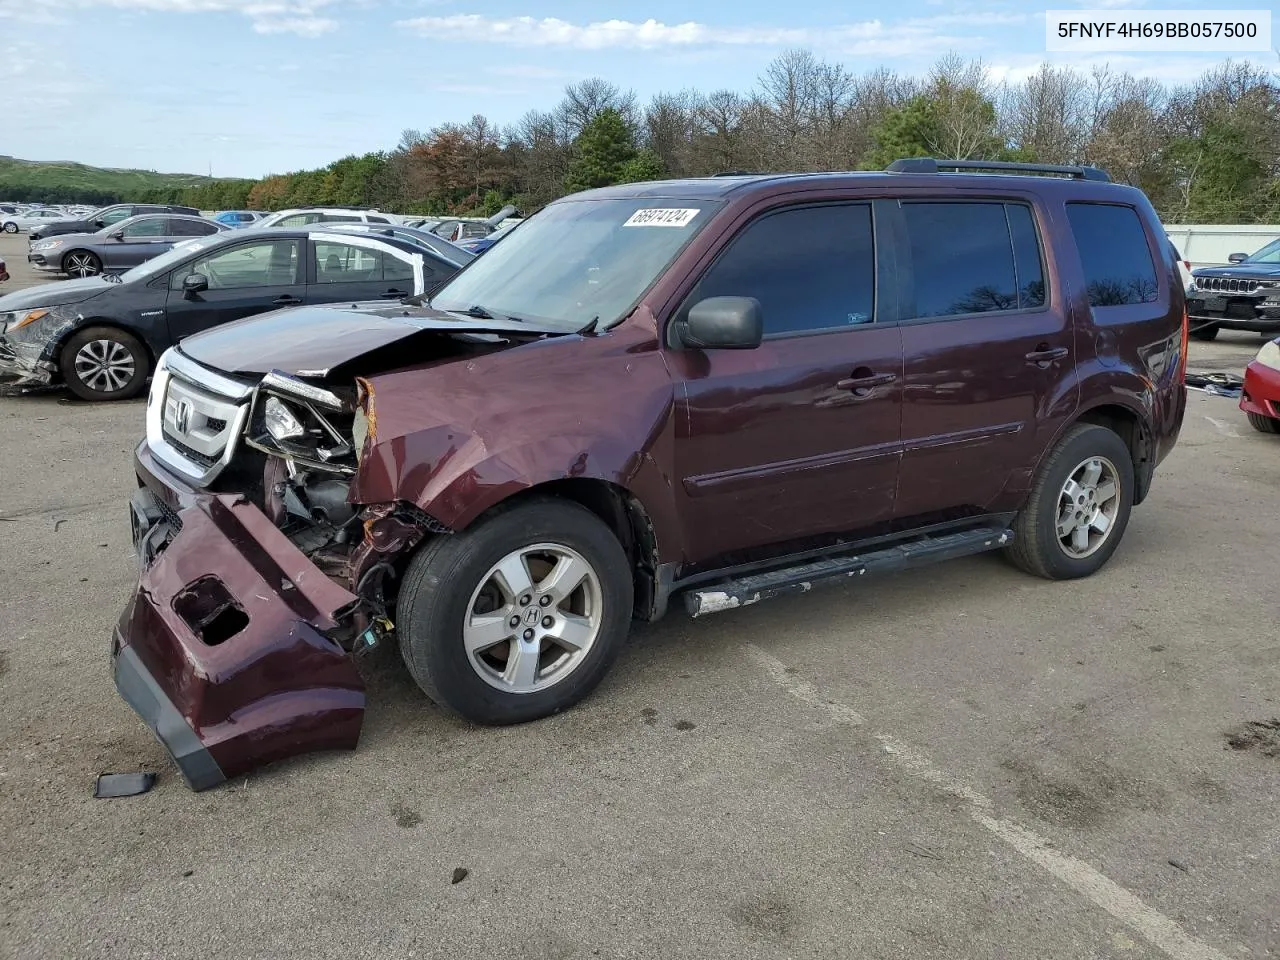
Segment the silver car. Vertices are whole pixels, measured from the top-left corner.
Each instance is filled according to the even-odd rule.
[[[205,218],[171,214],[153,214],[135,216],[110,225],[94,233],[60,235],[32,242],[28,254],[28,261],[39,270],[79,277],[87,277],[129,269],[170,250],[174,245],[193,238],[207,236],[231,229],[225,225]]]

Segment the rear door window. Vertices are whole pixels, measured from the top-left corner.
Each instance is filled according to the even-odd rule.
[[[1127,206],[1078,202],[1065,205],[1082,266],[1090,305],[1094,307],[1120,306],[1153,302],[1158,298],[1157,274],[1148,244],[1147,235],[1135,210]]]
[[[908,307],[907,316],[931,318],[1020,309],[1020,297],[1013,238],[1003,202],[903,202],[902,207],[907,230],[911,260],[914,309]],[[1038,249],[1033,255],[1028,251],[1028,270],[1039,263]],[[1039,277],[1039,302],[1043,303],[1043,279]],[[1034,295],[1029,291],[1027,307],[1034,306]],[[1031,243],[1036,243],[1032,228]]]

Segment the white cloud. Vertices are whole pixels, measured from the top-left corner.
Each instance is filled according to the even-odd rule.
[[[524,47],[565,48],[584,50],[627,49],[689,49],[712,46],[749,46],[772,47],[801,46],[836,49],[848,54],[891,56],[922,54],[963,46],[971,49],[982,38],[949,36],[938,33],[938,28],[961,23],[985,24],[1016,21],[1003,15],[964,17],[953,15],[917,19],[889,25],[877,20],[826,27],[791,27],[714,26],[692,21],[671,25],[652,19],[641,22],[616,19],[579,24],[555,18],[514,17],[500,18],[476,14],[458,14],[447,16],[429,16],[400,21],[397,25],[441,42],[493,43]]]
[[[337,29],[338,22],[329,18],[310,16],[300,17],[268,18],[257,18],[253,24],[254,31],[261,34],[293,33],[306,38],[314,38]]]
[[[1211,55],[1196,56],[1184,54],[1144,55],[1036,53],[1007,57],[986,66],[987,77],[994,83],[1008,82],[1012,84],[1021,83],[1038,71],[1044,62],[1057,67],[1069,67],[1085,75],[1095,68],[1108,68],[1115,74],[1125,73],[1137,77],[1154,79],[1164,84],[1173,85],[1192,83],[1207,71],[1222,63],[1222,58]],[[1274,63],[1258,57],[1240,57],[1239,60],[1250,62],[1263,69],[1270,69]]]

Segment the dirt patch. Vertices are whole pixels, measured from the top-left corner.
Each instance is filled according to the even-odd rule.
[[[1237,751],[1256,751],[1267,757],[1280,759],[1280,719],[1275,718],[1265,721],[1250,721],[1228,731],[1224,734],[1228,748]]]
[[[397,803],[392,806],[390,811],[398,827],[405,829],[409,829],[417,826],[422,822],[422,818],[420,814],[408,808],[403,803]]]
[[[1103,762],[1094,760],[1071,762],[1052,770],[1027,759],[1006,760],[1000,765],[1014,776],[1013,786],[1020,802],[1040,819],[1050,823],[1079,828],[1097,827],[1131,810],[1161,809],[1168,801],[1164,789],[1146,781],[1128,775]]]

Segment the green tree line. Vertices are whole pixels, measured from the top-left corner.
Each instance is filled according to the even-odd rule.
[[[322,204],[374,207],[404,213],[491,213],[512,201],[528,213],[568,192],[629,181],[714,174],[731,170],[761,172],[879,169],[898,157],[931,156],[959,159],[1008,159],[1101,166],[1116,180],[1143,188],[1168,222],[1280,222],[1280,86],[1275,75],[1247,63],[1227,61],[1190,84],[1170,85],[1101,67],[1087,73],[1046,64],[1024,78],[996,83],[981,62],[947,55],[922,78],[880,69],[860,73],[804,50],[792,50],[771,61],[751,90],[661,92],[643,105],[634,94],[598,77],[570,84],[559,102],[501,128],[482,115],[424,130],[406,129],[397,144],[382,151],[342,158],[323,168],[268,176],[256,182],[197,178],[118,189],[49,183],[40,197],[16,193],[0,167],[0,195],[17,199],[103,201],[124,199],[177,202],[208,209],[243,207],[267,210]]]

